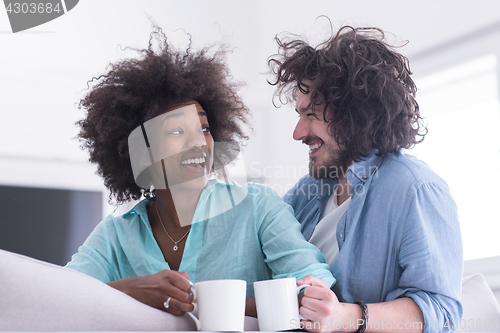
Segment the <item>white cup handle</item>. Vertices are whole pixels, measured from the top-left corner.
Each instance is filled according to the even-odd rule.
[[[296,293],[297,297],[298,295],[299,294],[301,290],[305,289],[306,287],[310,287],[310,285],[304,284],[305,285],[298,286],[296,289]],[[302,320],[307,318],[304,318],[299,312],[299,319]]]
[[[199,320],[195,315],[190,312],[187,312],[187,314],[191,317],[194,322],[196,326],[198,331],[202,330],[201,329],[201,325]],[[193,301],[197,299],[196,294],[195,288],[193,287],[192,286],[193,300]],[[196,303],[192,303],[194,307],[194,309],[193,311],[197,309],[197,305]]]
[[[298,295],[299,294],[301,290],[305,289],[306,287],[310,287],[310,285],[304,284],[305,285],[297,286],[296,293],[297,297]]]
[[[201,325],[199,319],[195,317],[195,315],[190,312],[187,312],[187,314],[191,317],[195,324],[198,331],[200,331],[201,327]],[[197,305],[195,304],[193,304],[195,309],[197,308]]]

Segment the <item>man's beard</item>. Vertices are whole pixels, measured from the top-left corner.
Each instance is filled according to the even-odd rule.
[[[329,147],[325,145],[326,155],[328,158],[320,165],[314,165],[314,158],[310,158],[309,165],[309,173],[313,178],[318,179],[332,179],[336,178],[343,177],[347,174],[349,163],[349,157],[346,151],[342,151],[334,150]]]

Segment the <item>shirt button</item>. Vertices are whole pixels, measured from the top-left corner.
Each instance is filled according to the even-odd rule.
[[[343,238],[343,234],[341,232],[340,237]]]
[[[365,176],[364,174],[362,177],[363,180],[366,180],[367,178],[366,174]]]

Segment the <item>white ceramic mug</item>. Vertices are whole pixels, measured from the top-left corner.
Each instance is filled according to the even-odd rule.
[[[244,327],[246,296],[246,291],[247,283],[243,280],[231,280],[215,280],[199,282],[194,285],[192,289],[196,307],[198,311],[198,319],[192,313],[188,313],[194,321],[198,330],[205,331],[243,331]]]
[[[282,279],[278,279],[253,282],[258,316],[259,330],[264,331],[279,331],[296,329],[300,323],[300,319],[298,305],[298,295],[301,290],[309,286],[309,285],[296,286],[296,278],[286,278]]]

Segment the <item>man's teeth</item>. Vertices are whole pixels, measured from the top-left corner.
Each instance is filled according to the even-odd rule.
[[[320,143],[312,145],[309,146],[309,147],[311,151],[313,151],[319,148],[322,144]]]
[[[205,158],[203,157],[201,158],[189,159],[182,161],[181,160],[181,164],[185,164],[183,165],[189,164],[198,163],[196,164],[203,163],[205,162]]]

